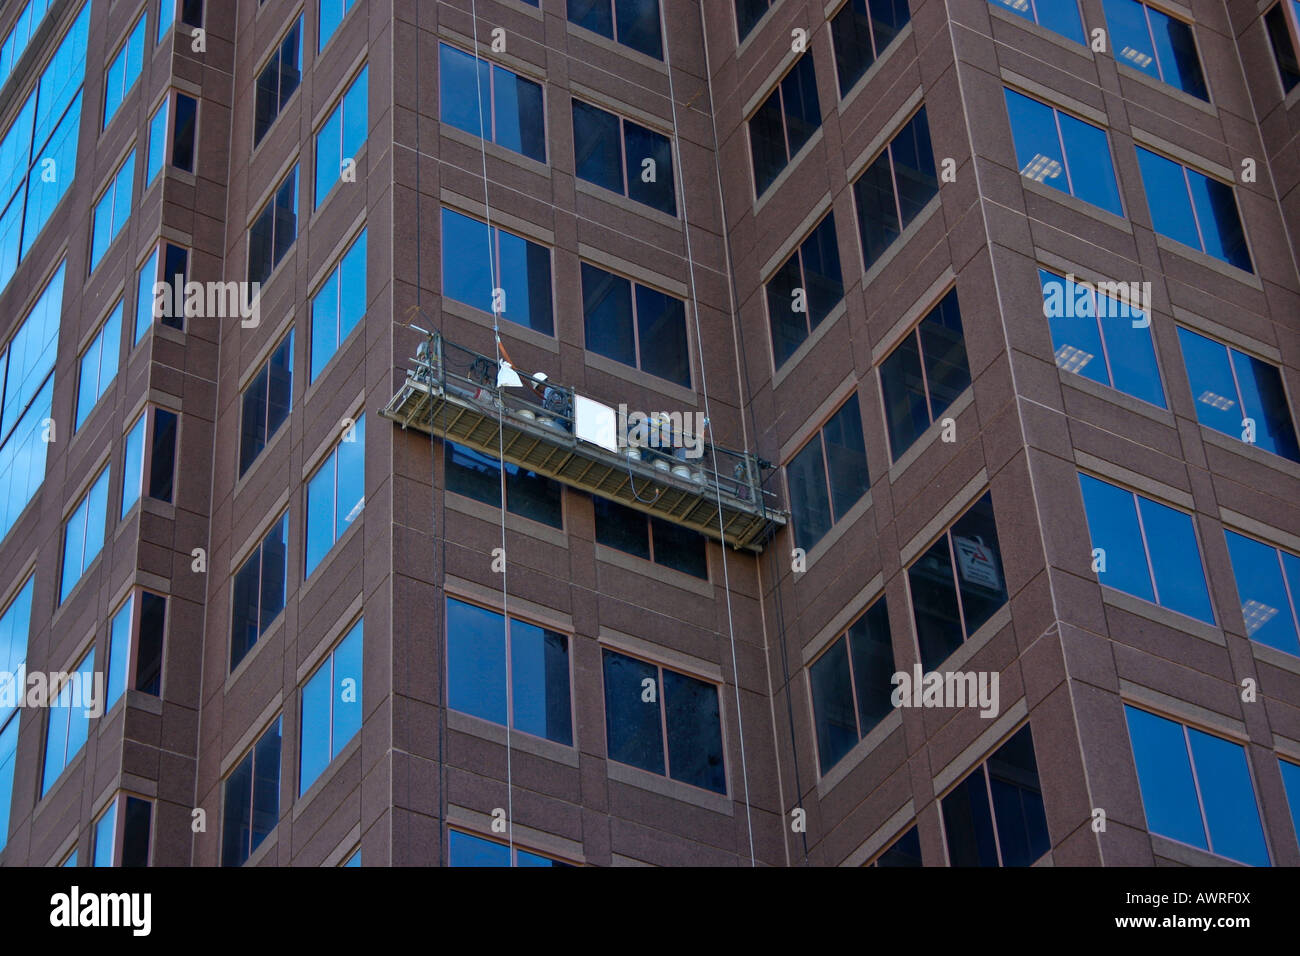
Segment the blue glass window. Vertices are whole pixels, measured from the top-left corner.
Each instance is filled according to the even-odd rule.
[[[88,737],[90,704],[93,696],[94,652],[93,646],[59,690],[48,706],[45,755],[41,792],[42,798],[84,745]]]
[[[1044,313],[1049,322],[1057,366],[1063,370],[1119,390],[1161,408],[1167,408],[1150,331],[1150,315],[1143,308],[1137,283],[1078,283],[1073,276],[1064,277],[1040,268],[1039,273],[1044,299]]]
[[[318,0],[318,52],[324,49],[345,17],[357,4],[358,0]]]
[[[124,444],[124,464],[121,497],[120,517],[124,517],[139,498],[143,487],[145,456],[144,444],[147,414],[143,412],[127,434]]]
[[[650,663],[632,658],[605,648],[603,662],[608,758],[718,793],[727,793],[717,686]]]
[[[1300,451],[1279,368],[1254,357],[1179,326],[1179,340],[1199,423],[1220,432],[1244,440],[1253,437],[1253,444],[1267,451],[1294,461],[1300,461]]]
[[[511,707],[510,728],[568,746],[573,744],[568,638],[564,635],[512,617],[507,636],[501,614],[448,597],[447,606],[448,702],[450,708],[504,726],[507,722],[507,707]],[[507,673],[510,686],[507,696]]]
[[[810,550],[849,509],[865,495],[870,485],[859,400],[855,393],[791,460],[787,467],[787,473],[796,547]]]
[[[167,32],[175,22],[176,4],[177,0],[158,0],[159,14],[155,42],[161,42]]]
[[[1247,634],[1252,640],[1300,657],[1300,557],[1226,529],[1225,534]]]
[[[1119,216],[1124,214],[1105,130],[1010,89],[1004,89],[1007,108],[1021,176],[1046,184]]]
[[[94,208],[90,268],[93,272],[131,214],[133,202],[133,190],[135,166],[135,150],[131,151],[111,181]]]
[[[145,176],[145,188],[149,187],[164,165],[166,156],[166,138],[170,97],[165,97],[150,119],[148,134],[148,147]]]
[[[156,317],[165,326],[177,329],[184,328],[184,290],[188,268],[188,250],[166,242],[160,249],[156,248],[140,267],[137,283],[136,316],[133,345],[137,344],[149,330]]]
[[[1295,832],[1300,838],[1300,764],[1294,763],[1287,760],[1280,760],[1279,763]],[[3,770],[0,768],[0,785],[3,785]],[[3,758],[3,746],[0,744],[0,762]],[[4,820],[4,815],[0,812],[0,820]],[[0,791],[0,800],[4,794]],[[0,840],[4,834],[0,831]]]
[[[707,551],[703,535],[666,520],[646,514],[604,498],[593,496],[596,542],[600,544],[702,579],[708,579]]]
[[[302,702],[301,755],[299,781],[299,796],[306,792],[330,763],[360,730],[362,722],[362,701],[363,621],[359,620],[308,679],[303,689]]]
[[[309,577],[353,521],[360,516],[364,506],[365,460],[365,418],[363,413],[355,422],[309,480],[307,490],[307,521],[304,577]]]
[[[1189,24],[1135,0],[1102,0],[1111,35],[1110,39],[1116,58],[1154,78],[1174,86],[1191,95],[1208,102],[1209,97],[1198,56],[1192,28]]]
[[[821,114],[816,85],[816,76],[812,53],[804,53],[749,120],[750,141],[755,183],[755,196],[762,196],[793,158],[821,126]]]
[[[344,93],[316,136],[316,155],[314,208],[321,205],[334,186],[341,181],[344,171],[344,164],[355,160],[366,140],[368,129],[368,69],[363,67]]]
[[[365,316],[367,300],[367,232],[364,228],[341,257],[339,264],[326,279],[312,300],[311,313],[311,354],[310,381],[315,381],[352,331]]]
[[[1262,867],[1270,864],[1244,747],[1237,744],[1126,704],[1125,710],[1149,831],[1243,863]]]
[[[1139,146],[1137,151],[1141,173],[1154,228],[1156,232],[1248,272],[1254,272],[1232,187]]]
[[[554,334],[551,280],[551,254],[549,249],[496,227],[489,227],[484,223],[443,207],[442,212],[442,259],[443,295],[488,313],[493,313],[494,279],[504,295],[501,317],[548,335]]]
[[[120,352],[123,303],[120,299],[79,361],[78,393],[75,426],[78,430],[112,382],[117,372]]]
[[[20,719],[19,697],[25,684],[25,665],[30,627],[34,581],[34,575],[29,577],[0,617],[0,698],[11,698],[15,703],[0,703],[0,852],[7,842],[16,758],[16,752]]]
[[[105,76],[105,96],[102,127],[106,129],[129,92],[139,77],[142,69],[145,40],[145,17],[141,16],[130,34],[110,63]]]
[[[481,58],[476,61],[474,56],[444,43],[440,45],[440,118],[443,122],[512,150],[540,162],[546,162],[546,150],[543,93],[541,85]]]
[[[765,284],[775,365],[779,367],[786,362],[828,314],[844,299],[844,288],[833,213],[827,213],[794,253]]]
[[[103,543],[106,523],[109,470],[107,465],[74,510],[65,525],[62,573],[59,602],[63,601],[80,580],[86,569],[98,555]]]
[[[6,81],[25,51],[32,37],[37,31],[54,0],[28,0],[16,18],[0,46],[0,85]],[[0,833],[0,840],[4,835]]]
[[[1096,558],[1100,583],[1213,625],[1214,619],[1192,516],[1093,477],[1080,473],[1079,478],[1093,548],[1105,552]]]
[[[1026,19],[1045,27],[1079,44],[1086,45],[1082,22],[1079,11],[1077,0],[989,0],[997,7],[1011,11]]]

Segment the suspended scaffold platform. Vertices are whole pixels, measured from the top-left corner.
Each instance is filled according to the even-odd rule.
[[[557,383],[522,379],[523,385],[505,385],[513,370],[493,359],[449,342],[435,332],[422,344],[407,371],[406,380],[380,414],[404,427],[454,442],[573,487],[691,529],[736,548],[760,553],[765,542],[789,519],[777,508],[775,495],[763,488],[763,476],[773,466],[754,455],[728,450],[682,430],[681,417],[655,416],[627,441],[615,410]]]

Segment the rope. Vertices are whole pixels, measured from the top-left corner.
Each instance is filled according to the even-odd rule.
[[[513,834],[513,817],[512,752],[511,731],[513,720],[512,656],[510,652],[507,575],[508,564],[506,524],[506,470],[504,460],[504,403],[498,391],[496,404],[498,432],[498,461],[500,480],[500,508],[503,644],[506,691],[506,744],[507,790],[506,822],[511,867],[515,865]],[[492,223],[486,155],[486,131],[483,105],[482,72],[479,54],[477,0],[471,0],[471,9],[477,98],[480,132],[480,148],[490,277],[492,282],[493,331],[498,370],[502,359],[499,319],[500,313],[496,293],[499,287],[495,251],[492,239]],[[489,64],[489,84],[492,75]]]
[[[682,208],[682,219],[697,350],[700,360],[701,394],[706,422],[712,419],[708,394],[705,351],[701,333],[694,264],[687,209],[686,193],[679,140],[679,129],[668,31],[663,28],[665,64],[667,72],[674,134],[671,139],[674,161],[674,178]],[[737,654],[722,508],[718,507],[718,528],[723,542],[721,550],[736,709],[737,735],[740,753],[751,867],[756,867],[756,860],[739,685]],[[710,441],[715,492],[720,502],[722,493],[720,481],[717,451],[714,443]],[[662,2],[660,8],[661,25],[665,24]]]

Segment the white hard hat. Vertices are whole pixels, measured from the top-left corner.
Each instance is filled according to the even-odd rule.
[[[547,375],[543,372],[536,372],[532,377],[533,380],[537,382],[545,382],[547,379]]]

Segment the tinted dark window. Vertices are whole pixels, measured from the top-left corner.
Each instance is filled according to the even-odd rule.
[[[1296,48],[1287,19],[1286,4],[1289,0],[1284,0],[1272,7],[1265,15],[1265,23],[1282,84],[1287,94],[1300,82],[1300,63],[1297,59]],[[1290,0],[1294,12],[1294,0]]]
[[[277,718],[225,780],[224,795],[222,866],[241,866],[275,827],[279,814],[279,789],[282,718]]]
[[[446,489],[500,508],[500,478],[499,461],[491,455],[451,442],[445,442]],[[507,463],[506,483],[507,511],[558,528],[562,528],[562,488],[555,480]]]
[[[877,867],[906,868],[923,866],[918,828],[914,825],[888,849],[875,860],[873,865]]]
[[[296,165],[276,190],[275,194],[255,219],[249,233],[249,266],[248,281],[262,283],[266,281],[296,239],[298,196],[297,188],[298,170]]]
[[[816,86],[816,77],[812,54],[805,53],[767,98],[749,122],[756,196],[761,196],[821,125],[821,115]]]
[[[136,655],[136,665],[135,690],[155,696],[160,695],[167,599],[163,596],[142,590],[140,594],[140,615],[138,625],[138,639]]]
[[[505,294],[501,317],[549,335],[554,333],[552,302],[550,250],[528,240],[479,221],[445,208],[442,212],[442,262],[443,294],[487,313],[492,314],[494,281]]]
[[[941,800],[950,866],[1030,866],[1051,848],[1030,729],[1026,724],[984,763]]]
[[[581,269],[587,349],[633,367],[637,367],[686,387],[691,386],[684,304],[681,300],[583,262]]]
[[[152,803],[147,800],[127,795],[124,802],[123,838],[120,862],[121,867],[143,867],[149,865],[149,851],[152,809]]]
[[[192,98],[183,94],[177,94],[174,101],[175,117],[172,133],[171,152],[171,164],[179,169],[194,172],[194,155],[196,134],[197,102]]]
[[[722,750],[719,701],[715,685],[605,649],[603,653],[608,755],[610,759],[719,793],[726,793],[725,765]],[[665,771],[665,733],[666,737],[667,767]]]
[[[952,404],[971,385],[958,299],[954,288],[922,320],[915,331],[910,333],[880,364],[880,378],[892,455],[896,461]]]
[[[828,213],[786,263],[782,265],[768,282],[766,288],[775,364],[779,367],[789,358],[835,306],[843,300],[844,290],[833,213]]]
[[[232,628],[230,669],[234,669],[283,609],[287,584],[287,538],[288,516],[286,512],[235,573],[232,583]]]
[[[569,21],[656,59],[663,59],[659,11],[659,0],[567,0],[567,15]]]
[[[160,318],[161,324],[177,329],[184,329],[184,315],[183,306],[178,304],[184,303],[184,288],[188,271],[188,249],[167,243],[164,249],[163,270],[159,281],[167,282],[172,285],[172,302],[175,306],[170,313],[165,310]]]
[[[675,190],[671,144],[667,136],[575,99],[572,103],[576,167],[578,177],[669,214],[676,215]]]
[[[869,478],[859,401],[855,393],[831,418],[806,446],[796,454],[787,467],[787,473],[796,547],[810,550],[825,534],[869,489]]]
[[[600,497],[593,496],[596,542],[601,544],[707,580],[707,555],[704,537],[698,533]]]
[[[288,417],[292,402],[292,373],[293,331],[276,349],[266,363],[246,388],[241,403],[240,476],[244,474]]]
[[[931,671],[975,633],[1008,600],[990,494],[986,493],[907,570],[922,666]]]
[[[926,111],[923,106],[900,131],[877,159],[870,164],[854,185],[865,264],[868,270],[939,191]]]
[[[1079,478],[1099,582],[1213,625],[1214,620],[1192,516],[1081,472]]]
[[[844,97],[911,19],[907,0],[849,0],[830,22],[840,93]]]
[[[825,774],[864,736],[890,712],[894,663],[887,610],[883,600],[878,600],[830,649],[813,663],[809,669],[821,772]]]
[[[259,144],[291,96],[299,86],[301,78],[301,40],[302,20],[301,15],[286,34],[257,78],[255,90],[255,116],[254,145]]]

